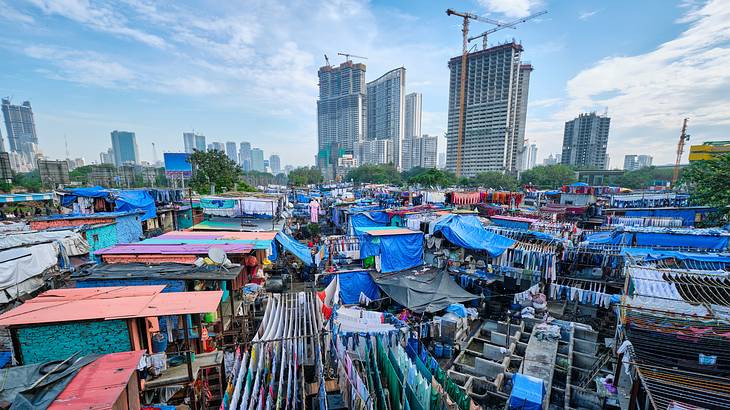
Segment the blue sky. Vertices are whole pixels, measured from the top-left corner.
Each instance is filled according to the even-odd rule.
[[[612,167],[621,167],[624,154],[645,153],[655,155],[655,163],[672,163],[682,118],[688,115],[693,142],[730,138],[730,1],[614,0],[610,1],[522,0],[428,1],[422,0],[288,0],[152,2],[145,0],[100,1],[68,0],[0,0],[0,62],[0,95],[33,103],[41,149],[52,158],[65,157],[64,134],[68,139],[72,156],[94,160],[109,147],[111,129],[136,131],[142,160],[153,160],[152,143],[156,143],[159,160],[163,151],[181,151],[183,131],[195,130],[216,141],[246,141],[282,157],[282,164],[312,165],[316,146],[317,68],[324,64],[325,53],[333,64],[343,61],[337,51],[365,56],[369,81],[400,65],[407,68],[406,90],[423,92],[423,133],[441,135],[445,132],[448,85],[447,59],[461,52],[460,19],[444,14],[447,6],[506,21],[546,9],[550,13],[515,29],[492,34],[490,41],[520,40],[525,48],[524,59],[534,65],[530,88],[526,138],[539,147],[538,160],[561,149],[563,123],[585,110],[607,111],[612,118],[609,146]],[[484,23],[472,23],[473,34],[489,28]],[[439,151],[445,151],[445,139],[439,139]]]

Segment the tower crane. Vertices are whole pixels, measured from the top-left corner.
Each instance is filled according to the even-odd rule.
[[[468,42],[473,40],[468,37],[470,20],[474,20],[490,24],[495,25],[492,32],[500,30],[504,28],[515,28],[516,25],[543,14],[547,13],[547,11],[540,12],[535,15],[530,16],[507,23],[473,14],[474,13],[456,11],[452,9],[447,9],[445,13],[449,16],[463,17],[462,28],[462,49],[459,98],[459,110],[457,140],[457,155],[455,167],[455,173],[457,177],[461,175],[462,151],[464,124],[466,70],[468,51]],[[484,36],[486,45],[486,36],[491,33],[486,32],[477,37]]]
[[[674,187],[678,179],[680,162],[684,151],[685,143],[687,141],[690,139],[690,135],[686,133],[687,129],[688,118],[684,118],[683,124],[680,135],[677,147],[677,153],[671,184],[672,187]]]
[[[476,36],[468,38],[468,42],[470,42],[481,37],[483,38],[483,48],[486,49],[487,47],[487,39],[488,35],[506,28],[510,28],[515,29],[517,25],[528,21],[536,18],[547,13],[548,12],[544,10],[533,14],[510,22],[504,23],[486,31]]]
[[[324,53],[325,62],[326,60],[326,64],[329,68],[331,66],[330,63],[328,56],[325,54]]]
[[[352,54],[338,52],[337,54],[346,58],[346,61],[350,61],[350,57],[353,57],[363,59],[367,59],[367,57],[360,56]]]

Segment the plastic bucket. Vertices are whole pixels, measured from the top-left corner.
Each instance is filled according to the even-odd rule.
[[[443,346],[443,357],[447,358],[451,358],[453,354],[453,345],[449,345],[445,344]]]
[[[438,358],[444,357],[443,356],[444,352],[443,351],[443,347],[444,347],[441,343],[437,342],[434,345],[434,356]]]

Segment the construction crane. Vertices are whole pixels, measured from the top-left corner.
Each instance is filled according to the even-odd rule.
[[[687,129],[688,118],[684,118],[683,124],[680,135],[677,147],[677,153],[671,184],[672,187],[674,187],[678,179],[679,175],[679,168],[681,159],[684,151],[685,143],[687,141],[690,139],[690,135],[686,133]]]
[[[458,178],[461,174],[461,171],[464,116],[465,95],[466,67],[468,51],[468,36],[470,19],[499,26],[504,24],[499,21],[483,17],[467,12],[459,12],[452,9],[446,9],[447,16],[455,16],[463,18],[462,28],[463,40],[463,44],[461,63],[460,85],[459,104],[458,130],[457,135],[457,153],[455,173]]]
[[[341,56],[345,56],[346,60],[346,61],[350,61],[350,57],[353,57],[363,59],[367,59],[367,57],[360,56],[352,54],[338,52],[337,54]]]
[[[515,29],[517,25],[528,21],[536,18],[547,13],[548,12],[544,10],[528,16],[510,22],[504,23],[486,31],[479,35],[472,37],[468,38],[468,42],[470,42],[481,37],[483,40],[483,48],[486,49],[487,45],[488,35],[506,28],[510,28]]]
[[[462,151],[464,123],[465,97],[466,70],[468,51],[468,44],[470,40],[468,35],[470,20],[474,20],[497,26],[490,30],[496,31],[503,28],[514,28],[523,21],[536,17],[536,15],[530,16],[507,23],[473,14],[474,13],[456,11],[452,9],[447,9],[445,13],[449,16],[463,17],[462,30],[462,38],[463,36],[462,48],[459,101],[459,110],[457,140],[457,155],[455,167],[455,173],[457,177],[461,175]],[[479,36],[485,36],[486,43],[486,32]],[[546,11],[537,14],[545,14]]]
[[[326,66],[330,67],[331,65],[328,57],[325,53],[324,56],[326,62]]]

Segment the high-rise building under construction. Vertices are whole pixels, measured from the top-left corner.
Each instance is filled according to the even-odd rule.
[[[465,88],[463,132],[461,146],[461,176],[473,176],[480,172],[493,171],[515,173],[519,170],[522,164],[521,154],[524,150],[524,142],[529,83],[532,66],[521,62],[522,46],[515,41],[471,53],[467,57]],[[450,59],[448,64],[450,71],[450,82],[447,139],[447,171],[456,171],[458,147],[458,133],[460,106],[461,70],[461,56]]]

